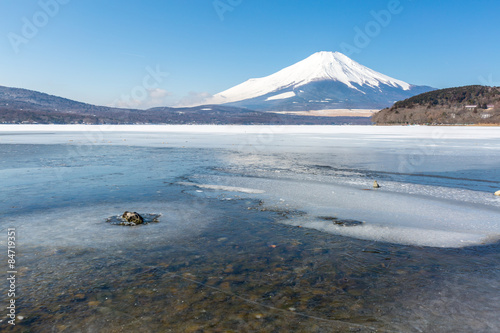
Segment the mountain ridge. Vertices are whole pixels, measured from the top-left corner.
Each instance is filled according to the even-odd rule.
[[[69,99],[27,89],[0,86],[0,124],[36,123],[43,124],[243,124],[247,125],[256,124],[287,124],[291,125],[306,124],[371,124],[370,118],[354,117],[318,117],[286,115],[281,115],[224,105],[206,105],[195,107],[176,108],[172,107],[161,107],[144,110],[119,108],[100,106],[74,101]]]

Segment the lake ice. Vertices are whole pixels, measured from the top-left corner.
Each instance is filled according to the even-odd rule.
[[[100,185],[95,180],[100,178],[105,182],[114,181],[120,184],[131,182],[140,187],[153,180],[147,179],[145,183],[137,182],[146,173],[153,173],[157,181],[185,176],[201,190],[237,192],[237,188],[248,189],[237,195],[244,196],[252,192],[269,207],[285,207],[306,212],[286,223],[358,238],[436,247],[458,247],[495,242],[500,238],[500,198],[492,194],[500,188],[500,131],[495,128],[449,127],[277,126],[21,126],[4,126],[0,128],[0,144],[62,145],[73,165],[63,165],[43,157],[43,146],[36,146],[35,161],[31,151],[18,151],[25,158],[7,156],[2,163],[3,196],[5,202],[14,202],[24,190],[23,202],[52,208],[50,203],[40,203],[40,197],[30,193],[65,193],[68,181],[81,183],[80,197],[97,195],[90,187]],[[146,153],[136,147],[201,149],[198,161],[183,160],[182,153],[176,152],[178,161],[167,170],[154,165],[161,154]],[[363,221],[362,225],[348,229],[319,219],[318,215]],[[122,146],[127,156],[92,156],[92,151],[102,147]],[[81,159],[108,159],[103,165],[82,165]],[[381,184],[381,189],[373,189],[371,185],[375,179]],[[138,162],[120,165],[120,158]]]

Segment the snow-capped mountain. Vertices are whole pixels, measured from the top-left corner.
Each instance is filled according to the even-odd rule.
[[[412,85],[377,72],[358,63],[341,53],[337,52],[318,52],[297,63],[266,77],[249,80],[213,96],[207,103],[214,104],[226,104],[260,110],[290,110],[352,109],[378,109],[390,106],[395,102],[434,89],[430,87]]]

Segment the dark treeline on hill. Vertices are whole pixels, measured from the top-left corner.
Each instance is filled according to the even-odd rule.
[[[308,124],[313,125],[320,124],[324,125],[345,124],[371,124],[371,119],[363,117],[316,117],[287,115],[255,111],[244,108],[219,105],[212,105],[184,108],[161,107],[145,110],[118,108],[92,105],[29,90],[24,89],[4,87],[0,86],[0,124],[15,124],[28,123],[49,124],[238,124],[242,125],[257,124],[276,124],[287,125]]]
[[[384,109],[373,116],[372,119],[376,124],[500,124],[500,87],[493,87],[475,85],[437,90],[421,94],[396,103],[390,108]]]
[[[464,86],[466,87],[451,88],[436,90],[425,93],[397,102],[390,108],[383,109],[372,117],[373,122],[379,125],[388,124],[428,124],[432,125],[445,124],[500,124],[500,87],[474,86]]]
[[[0,105],[0,124],[182,124],[191,125],[195,124],[236,125],[342,125],[346,124],[359,125],[372,125],[371,119],[367,117],[323,117],[287,115],[264,112],[260,112],[232,107],[222,106],[214,106],[210,109],[201,107],[189,108],[163,108],[143,110],[113,109],[96,112],[92,114],[45,110],[26,108],[22,110],[6,107]]]

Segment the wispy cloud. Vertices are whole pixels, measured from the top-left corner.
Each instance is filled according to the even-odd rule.
[[[123,108],[146,109],[154,107],[166,106],[169,103],[166,98],[172,96],[172,93],[160,88],[155,88],[153,89],[148,89],[146,95],[136,99],[120,99],[116,100],[108,106]]]
[[[195,106],[205,104],[207,104],[213,95],[207,92],[200,92],[190,91],[188,94],[180,99],[176,106],[184,106],[182,107]]]

